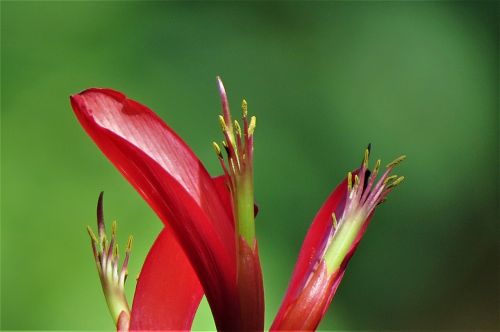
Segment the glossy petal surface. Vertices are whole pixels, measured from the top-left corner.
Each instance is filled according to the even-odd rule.
[[[71,97],[72,106],[78,119],[86,131],[102,151],[144,198],[158,215],[163,222],[170,225],[180,245],[184,250],[199,278],[212,309],[217,326],[221,329],[233,326],[238,322],[238,297],[236,287],[236,257],[233,226],[231,220],[207,171],[186,144],[151,110],[120,93],[109,89],[90,89]]]
[[[189,330],[200,302],[203,295],[203,290],[193,269],[186,256],[169,229],[163,229],[149,252],[140,274],[135,293],[131,316],[131,330]]]
[[[365,221],[362,228],[357,235],[339,269],[328,276],[322,255],[326,246],[333,227],[332,214],[341,215],[344,209],[347,192],[347,179],[344,180],[330,195],[316,215],[303,243],[290,283],[281,306],[270,330],[315,330],[319,324],[327,309],[345,272],[346,266],[358,245],[371,219],[371,214]]]

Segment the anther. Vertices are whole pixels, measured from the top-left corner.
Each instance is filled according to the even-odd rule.
[[[363,165],[366,169],[368,166],[369,154],[370,152],[368,148],[366,150],[365,148],[363,163]]]
[[[388,188],[392,188],[398,185],[403,181],[405,177],[403,176],[400,177],[396,179],[396,180],[389,184]]]
[[[397,175],[393,175],[388,177],[384,180],[383,184],[385,185],[390,181],[394,180],[395,179],[398,177]]]
[[[373,171],[375,173],[377,173],[379,169],[381,164],[381,160],[379,159],[378,159],[375,164]]]
[[[352,187],[352,173],[350,172],[349,171],[347,176],[348,186],[348,191],[351,191]]]
[[[242,106],[241,104],[243,118],[246,118],[248,113],[248,108],[247,103],[245,99],[242,100]]]
[[[221,128],[223,132],[227,132],[228,128],[227,129],[227,125],[223,116],[221,115],[219,115],[219,121]]]
[[[256,125],[256,117],[254,116],[252,116],[250,120],[249,126],[248,129],[248,135],[251,136],[253,135]]]
[[[236,132],[237,136],[241,137],[242,131],[241,133],[241,128],[238,122],[236,121],[238,120],[234,120],[234,125]]]
[[[87,230],[88,233],[91,238],[91,239],[94,243],[98,243],[99,242],[96,236],[90,227],[90,226],[86,225],[88,226],[86,226]]]
[[[221,151],[221,150],[218,144],[214,141],[215,142],[212,142],[213,147],[216,153],[219,158],[223,158]]]
[[[336,230],[338,226],[338,223],[335,213],[332,213],[332,217],[333,225],[334,229]]]
[[[386,166],[387,168],[396,166],[397,165],[401,162],[406,159],[406,155],[402,155],[391,162]]]
[[[126,250],[126,252],[131,252],[132,248],[133,241],[133,237],[131,234],[128,239]]]

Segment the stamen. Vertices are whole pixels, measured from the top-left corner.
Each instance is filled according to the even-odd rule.
[[[256,117],[254,116],[252,116],[250,120],[250,123],[248,129],[248,135],[251,136],[253,135],[256,125]]]
[[[243,118],[246,118],[248,113],[248,107],[247,102],[244,98],[242,101],[241,109],[242,107],[242,114]]]
[[[368,168],[369,156],[369,154],[370,152],[368,148],[366,149],[365,149],[363,162],[363,166],[364,168]]]
[[[384,180],[383,184],[385,185],[390,181],[394,180],[395,179],[398,177],[397,175],[393,175],[388,177]]]
[[[126,252],[129,252],[130,253],[132,249],[133,240],[133,236],[131,234],[128,239],[126,250]]]
[[[90,226],[86,225],[88,226],[86,226],[87,230],[88,233],[91,238],[92,242],[97,243],[99,242],[96,236],[90,227]]]
[[[386,168],[394,167],[395,166],[402,162],[402,161],[406,159],[406,155],[403,155],[399,157],[394,160],[387,165]]]
[[[338,223],[335,213],[332,213],[332,217],[333,225],[334,230],[336,230],[338,226]]]
[[[234,120],[234,125],[236,132],[237,136],[240,137],[241,137],[242,132],[241,129],[241,128],[237,120]]]
[[[387,186],[387,188],[393,188],[400,184],[404,179],[406,177],[402,176],[398,178]]]
[[[352,189],[352,173],[350,172],[349,171],[347,176],[348,184],[348,191],[349,193]]]
[[[228,129],[227,125],[223,116],[221,115],[219,115],[219,121],[221,128],[223,132],[223,133],[227,133]]]
[[[223,159],[223,156],[220,148],[218,144],[214,141],[215,142],[212,142],[213,147],[219,159]]]

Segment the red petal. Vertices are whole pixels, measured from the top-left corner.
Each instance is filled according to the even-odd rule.
[[[295,301],[306,282],[308,277],[314,266],[318,261],[318,255],[320,255],[325,244],[325,234],[329,233],[332,226],[332,214],[335,210],[340,212],[343,208],[346,192],[347,182],[345,179],[330,195],[317,214],[308,231],[300,251],[299,257],[295,266],[294,271],[284,298],[282,304],[271,329],[280,329],[281,321],[291,303]]]
[[[233,229],[234,227],[234,221],[232,203],[232,199],[231,194],[227,186],[226,179],[226,175],[222,175],[220,176],[215,177],[211,180],[213,180],[214,186],[225,209],[227,214],[231,217],[232,223]]]
[[[255,241],[252,249],[240,235],[239,240],[239,260],[240,268],[238,271],[238,279],[242,312],[242,320],[244,323],[243,330],[248,331],[263,331],[264,327],[264,308],[265,310],[263,283],[261,267],[258,251],[257,241]]]
[[[140,274],[135,293],[131,315],[131,330],[189,330],[200,302],[203,295],[203,290],[193,269],[182,249],[170,230],[163,229],[149,252]]]
[[[86,131],[102,151],[150,205],[164,223],[169,223],[179,243],[186,253],[202,284],[213,312],[216,323],[219,328],[229,328],[237,319],[236,259],[234,233],[231,221],[207,171],[186,144],[151,110],[120,93],[109,89],[90,89],[71,97],[71,103],[78,119]]]

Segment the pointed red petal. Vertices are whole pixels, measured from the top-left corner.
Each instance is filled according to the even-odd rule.
[[[193,269],[182,249],[170,230],[163,229],[149,252],[140,274],[135,293],[131,315],[130,330],[189,330],[200,302],[203,295],[203,290]]]
[[[320,255],[326,243],[323,243],[325,238],[332,226],[332,221],[331,216],[334,211],[341,211],[345,197],[347,184],[345,179],[330,195],[317,214],[308,231],[305,239],[302,245],[296,265],[286,293],[279,311],[273,324],[272,329],[279,329],[280,323],[290,304],[295,301],[300,292],[303,288],[307,280],[308,275],[318,261],[318,255]]]
[[[212,309],[217,326],[221,328],[237,321],[236,258],[233,226],[207,171],[186,144],[151,110],[120,93],[109,89],[90,89],[71,97],[71,103],[78,119],[86,131],[102,151],[144,198],[164,223],[169,223],[179,243],[186,253],[202,284]]]

